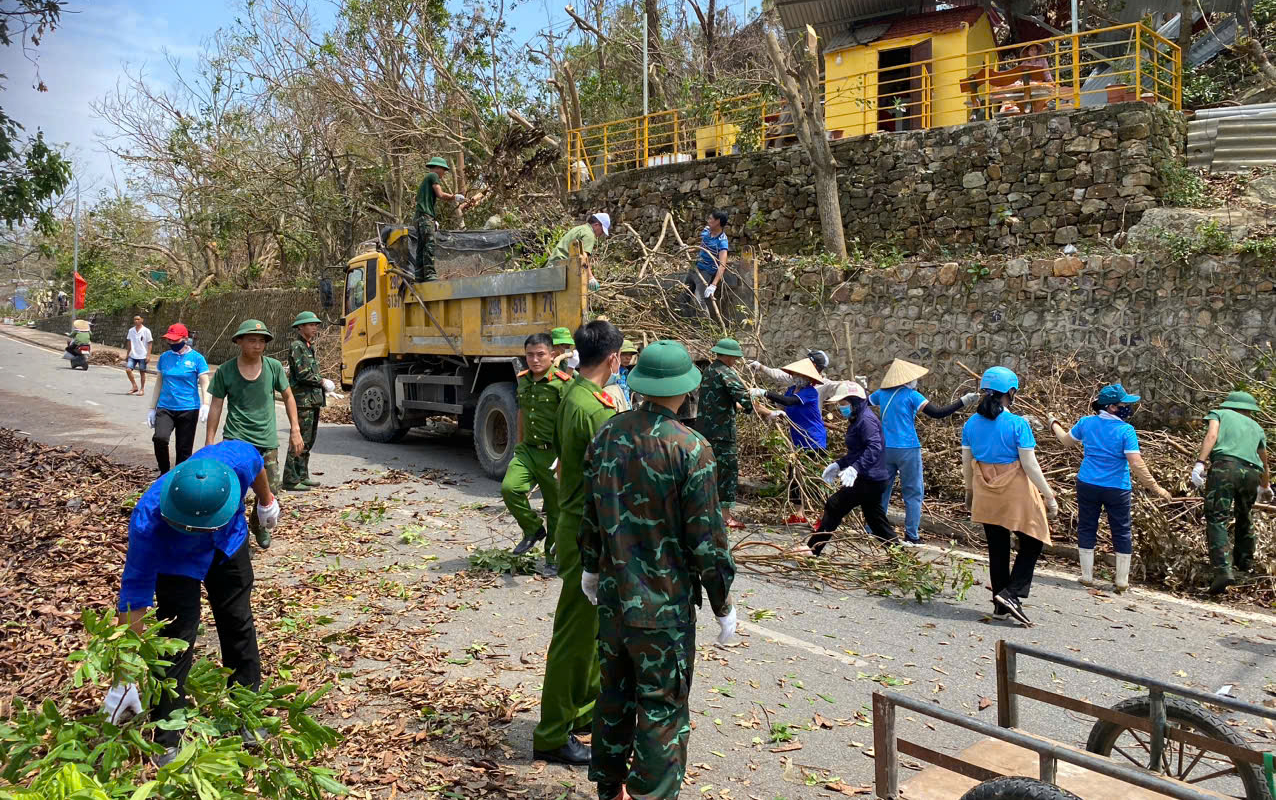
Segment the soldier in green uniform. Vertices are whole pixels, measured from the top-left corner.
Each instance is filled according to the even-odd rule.
[[[590,749],[573,734],[591,730],[594,706],[599,694],[599,671],[597,651],[598,614],[581,590],[581,557],[577,542],[585,509],[585,452],[599,427],[615,413],[614,402],[601,388],[618,368],[623,337],[617,327],[604,320],[594,320],[580,327],[573,336],[580,360],[577,373],[560,404],[556,432],[556,446],[560,461],[559,518],[554,533],[557,568],[563,583],[555,613],[552,637],[547,654],[541,705],[541,717],[532,737],[534,758],[574,765],[587,765],[590,760]]]
[[[598,606],[601,691],[595,708],[590,779],[598,784],[598,797],[677,798],[683,781],[690,728],[688,701],[694,667],[696,607],[701,605],[703,588],[720,626],[719,644],[726,644],[736,630],[736,614],[729,594],[735,571],[717,497],[714,456],[704,436],[679,422],[676,413],[686,396],[702,379],[683,345],[665,339],[644,349],[628,381],[647,401],[638,409],[615,417],[602,426],[585,456],[585,514],[579,537],[582,562],[581,591]]]
[[[283,477],[283,489],[291,491],[307,491],[321,484],[309,475],[309,458],[317,433],[321,408],[326,404],[326,394],[335,390],[335,384],[322,377],[313,342],[322,324],[320,318],[312,312],[306,311],[298,314],[291,326],[297,334],[289,346],[289,382],[293,389],[303,444],[301,454],[290,453],[286,459]]]
[[[710,350],[718,356],[706,369],[699,400],[697,428],[710,443],[716,460],[718,498],[722,506],[725,523],[730,528],[744,528],[743,524],[731,516],[731,509],[736,500],[738,469],[736,434],[736,420],[737,408],[752,414],[754,410],[750,395],[733,367],[744,356],[740,346],[735,339],[723,338]]]
[[[417,191],[414,223],[417,236],[417,251],[414,265],[416,282],[433,281],[437,276],[434,259],[434,236],[438,215],[436,206],[437,200],[450,200],[459,204],[464,203],[466,199],[463,194],[446,192],[442,186],[442,178],[445,172],[450,172],[450,166],[444,158],[435,156],[426,163],[427,171]]]
[[[556,327],[550,331],[552,342],[552,363],[553,369],[562,371],[570,376],[574,371],[579,358],[575,355],[573,334],[567,327]]]
[[[525,359],[529,369],[519,373],[517,387],[518,415],[515,452],[502,482],[501,490],[506,507],[522,529],[523,538],[513,551],[516,555],[525,553],[547,535],[547,530],[555,530],[558,518],[558,483],[553,469],[557,458],[554,442],[559,406],[570,385],[570,375],[552,368],[552,338],[544,332],[527,337],[525,344]],[[546,523],[542,524],[539,516],[531,507],[528,495],[537,484],[541,487]],[[546,558],[548,562],[552,548],[546,546]]]
[[[1252,417],[1260,408],[1252,395],[1241,390],[1230,393],[1220,407],[1205,415],[1208,426],[1199,457],[1189,478],[1195,486],[1204,488],[1207,535],[1210,560],[1215,573],[1209,592],[1218,594],[1234,584],[1233,559],[1236,570],[1247,573],[1252,569],[1256,543],[1250,516],[1255,501],[1270,502],[1273,497],[1266,451],[1265,431]],[[1229,552],[1228,525],[1233,516],[1235,520],[1235,543],[1233,552]]]

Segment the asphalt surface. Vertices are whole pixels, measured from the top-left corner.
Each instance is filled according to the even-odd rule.
[[[682,796],[763,799],[833,797],[823,786],[835,776],[851,787],[868,787],[873,776],[872,692],[887,688],[996,724],[995,642],[1003,638],[1149,677],[1210,691],[1229,684],[1235,697],[1257,703],[1270,698],[1263,687],[1276,685],[1276,629],[1270,616],[1181,600],[1142,587],[1123,596],[1087,592],[1071,575],[1039,570],[1028,605],[1034,628],[992,621],[983,562],[975,569],[979,581],[965,601],[947,595],[928,603],[819,589],[740,574],[734,592],[744,621],[738,645],[725,649],[712,645],[718,629],[706,607],[698,628],[699,653],[693,687],[689,782]],[[426,501],[438,520],[452,520],[420,547],[389,547],[385,561],[420,562],[423,552],[435,557],[433,571],[464,569],[466,553],[475,546],[512,545],[519,532],[501,504],[498,485],[480,472],[468,436],[412,436],[397,446],[365,442],[351,426],[322,425],[310,463],[329,485],[390,469],[447,473],[449,480],[399,487],[379,485],[328,490],[342,503],[393,495]],[[91,448],[121,461],[154,464],[144,399],[126,395],[130,384],[121,369],[102,367],[72,372],[56,352],[0,334],[0,423],[44,442]],[[476,642],[500,642],[509,663],[533,666],[496,669],[481,661],[462,669],[490,670],[492,680],[537,693],[559,584],[541,577],[510,578],[457,609],[437,644],[461,654]],[[1106,707],[1142,692],[1138,687],[1049,664],[1020,660],[1020,681]],[[1021,728],[1083,748],[1093,719],[1035,702],[1021,701]],[[941,752],[954,754],[978,740],[977,735],[901,712],[898,734]],[[536,709],[516,716],[507,733],[513,761],[531,770],[530,745]],[[571,797],[593,797],[583,771],[552,766],[543,774],[561,782]],[[410,514],[406,507],[390,514],[381,530],[389,543]],[[1261,736],[1262,723],[1227,715],[1250,740]],[[285,531],[263,559],[289,559]],[[791,725],[792,742],[771,742],[772,725]],[[281,431],[288,429],[280,406]]]

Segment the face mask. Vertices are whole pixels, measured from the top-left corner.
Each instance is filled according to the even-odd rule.
[[[840,404],[838,406],[838,410],[842,417],[849,419],[852,415],[853,410],[850,405]]]
[[[1120,405],[1115,412],[1115,416],[1122,420],[1128,420],[1134,411],[1133,407],[1128,405]]]
[[[177,342],[169,342],[170,349],[174,352],[178,352],[182,350],[185,346],[185,341],[179,341]]]
[[[908,382],[904,385],[909,389],[916,390],[919,382],[915,379]]]

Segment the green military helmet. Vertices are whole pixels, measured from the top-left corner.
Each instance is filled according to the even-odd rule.
[[[272,341],[274,337],[265,324],[259,320],[253,319],[248,319],[243,322],[232,337],[232,342],[236,342],[240,337],[250,334],[256,334],[265,336],[268,341]]]
[[[310,311],[304,311],[299,313],[290,326],[294,328],[304,324],[315,323],[322,324],[322,320],[317,315]]]
[[[203,458],[185,461],[168,473],[161,495],[160,512],[163,519],[176,529],[194,533],[217,530],[228,524],[237,512],[241,497],[238,478],[228,465],[212,459]]]
[[[711,352],[732,357],[745,357],[739,344],[736,340],[729,338],[723,338],[717,342],[713,348],[711,348]]]
[[[621,354],[637,354],[639,351],[636,343],[631,340],[626,338],[623,341],[620,351]]]
[[[691,392],[700,385],[702,377],[700,370],[695,366],[686,348],[680,343],[670,340],[660,340],[644,348],[627,379],[627,383],[632,390],[648,397],[672,397]]]
[[[559,345],[574,346],[575,342],[571,332],[567,327],[556,327],[550,331],[553,345]]]
[[[427,168],[432,167],[441,167],[449,171],[451,171],[450,165],[446,159],[437,156],[430,159],[426,164]]]
[[[1257,412],[1261,410],[1255,399],[1250,393],[1242,391],[1232,391],[1219,407],[1233,410]]]

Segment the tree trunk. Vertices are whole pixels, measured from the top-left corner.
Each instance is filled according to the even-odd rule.
[[[1181,0],[1180,6],[1181,8],[1180,25],[1177,42],[1184,60],[1186,59],[1193,37],[1193,16],[1196,6],[1196,0]]]
[[[1263,43],[1254,36],[1252,13],[1252,0],[1240,0],[1239,7],[1240,22],[1244,31],[1243,39],[1238,37],[1238,51],[1252,61],[1269,87],[1276,87],[1276,68],[1269,59],[1265,51]]]

